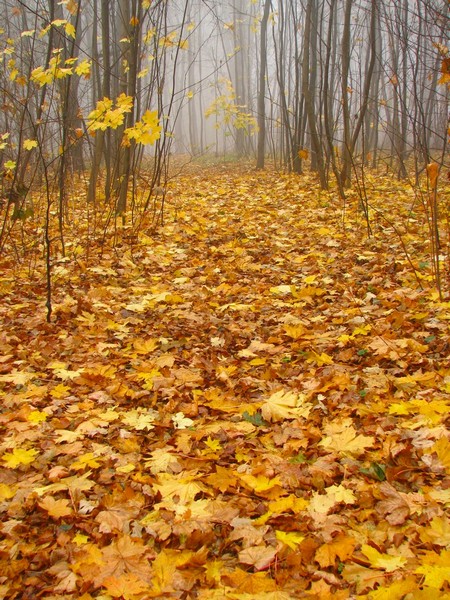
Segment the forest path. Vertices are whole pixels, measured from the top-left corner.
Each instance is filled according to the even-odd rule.
[[[172,182],[164,226],[154,236],[143,232],[131,249],[124,241],[96,256],[95,243],[86,255],[74,232],[71,257],[54,267],[54,322],[45,323],[45,295],[38,267],[29,279],[29,264],[15,270],[4,260],[0,378],[3,437],[0,448],[1,548],[0,591],[3,597],[90,598],[238,598],[401,598],[410,593],[444,598],[448,580],[448,524],[450,449],[446,426],[450,396],[448,304],[440,303],[430,285],[423,233],[420,210],[408,226],[408,243],[425,289],[421,291],[395,233],[384,223],[374,222],[374,236],[368,240],[356,196],[351,194],[346,208],[331,194],[320,192],[313,178],[225,168],[193,172]],[[371,199],[388,217],[411,215],[411,197],[382,177],[369,180]]]

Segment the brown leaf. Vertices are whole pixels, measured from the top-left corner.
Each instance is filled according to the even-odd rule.
[[[114,577],[118,578],[125,573],[132,574],[141,580],[147,583],[151,582],[152,571],[148,560],[154,556],[148,547],[146,547],[141,539],[133,538],[127,535],[124,535],[106,547],[102,549],[102,555],[103,565],[100,572],[96,577],[94,581],[96,587],[100,587],[107,578]]]
[[[245,564],[253,566],[258,571],[263,570],[268,568],[275,558],[279,549],[268,546],[252,546],[239,552],[239,562]]]
[[[386,498],[386,499],[378,503],[376,507],[377,512],[381,514],[391,525],[402,525],[410,515],[410,509],[408,504],[396,489],[386,481],[380,484],[379,488],[381,492]]]

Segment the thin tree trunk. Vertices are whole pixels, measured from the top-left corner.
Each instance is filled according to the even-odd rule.
[[[305,19],[304,48],[302,71],[302,89],[305,102],[305,108],[308,119],[309,130],[311,138],[312,150],[316,156],[317,168],[322,189],[327,189],[328,185],[325,169],[322,146],[319,137],[317,129],[315,104],[314,101],[314,92],[311,88],[310,81],[310,69],[316,69],[316,64],[310,64],[310,54],[311,34],[314,12],[316,12],[316,5],[315,0],[308,0],[307,9]]]
[[[265,0],[263,17],[262,18],[260,32],[260,71],[259,76],[258,105],[258,125],[259,129],[258,133],[257,160],[256,169],[263,169],[265,162],[265,148],[266,126],[265,101],[266,80],[267,60],[267,26],[269,15],[271,0]]]

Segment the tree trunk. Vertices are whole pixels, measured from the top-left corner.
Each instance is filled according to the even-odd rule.
[[[318,14],[315,0],[308,0],[307,9],[305,19],[304,48],[302,70],[302,89],[308,121],[309,131],[311,139],[312,152],[315,153],[317,168],[322,189],[327,189],[328,186],[323,155],[323,149],[319,137],[317,128],[315,103],[314,100],[314,91],[311,87],[311,82],[310,71],[317,68],[317,64],[310,64],[310,48],[314,14]]]
[[[258,125],[259,129],[258,133],[257,160],[256,169],[263,169],[265,162],[265,148],[266,126],[265,101],[266,81],[267,59],[267,26],[269,15],[271,0],[265,0],[263,17],[262,18],[260,32],[260,71],[259,76],[258,105]]]

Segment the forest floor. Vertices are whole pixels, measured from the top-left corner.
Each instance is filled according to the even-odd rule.
[[[46,323],[45,271],[42,256],[32,252],[20,262],[11,255],[1,257],[0,413],[0,598],[91,599],[201,598],[214,599],[365,598],[369,600],[450,599],[450,445],[448,427],[450,396],[449,301],[441,301],[433,285],[424,205],[411,188],[390,177],[367,175],[366,186],[373,232],[369,238],[356,193],[350,193],[346,206],[333,194],[320,192],[313,178],[234,168],[193,168],[170,183],[165,222],[155,235],[142,229],[138,241],[89,237],[83,216],[76,217],[66,240],[67,257],[53,267],[53,322]]]

